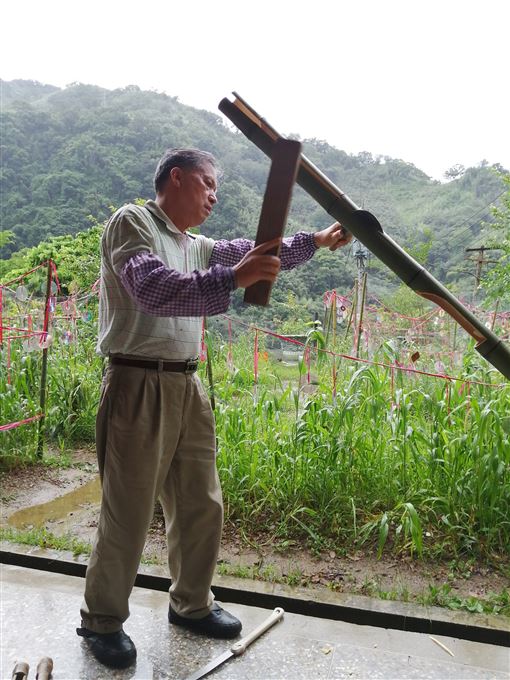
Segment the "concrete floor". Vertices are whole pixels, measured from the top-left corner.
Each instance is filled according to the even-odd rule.
[[[35,669],[40,658],[47,655],[54,659],[54,680],[99,680],[103,678],[158,680],[184,678],[229,647],[229,642],[204,638],[167,624],[167,597],[165,593],[135,587],[131,599],[131,615],[124,628],[138,646],[137,666],[123,671],[113,671],[98,664],[90,654],[85,643],[75,634],[84,584],[84,579],[1,564],[1,679],[10,679],[15,663],[24,659],[31,665],[29,680],[35,677]],[[211,678],[245,680],[295,680],[377,678],[391,679],[430,678],[473,680],[510,678],[510,649],[446,637],[434,636],[454,653],[453,657],[426,634],[404,632],[289,614],[285,614],[284,619],[250,646],[243,656],[232,659],[207,676]],[[243,634],[247,634],[267,617],[271,611],[235,604],[221,603],[244,622]]]

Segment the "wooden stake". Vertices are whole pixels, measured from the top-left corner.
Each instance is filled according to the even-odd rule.
[[[42,414],[38,424],[38,434],[37,455],[38,459],[43,457],[44,430],[46,395],[47,371],[48,347],[48,336],[50,312],[50,304],[52,277],[52,261],[48,260],[47,280],[45,302],[45,312],[43,328],[43,337],[45,341],[45,347],[43,348],[40,390],[40,411]]]
[[[359,357],[360,339],[361,339],[362,327],[364,308],[366,296],[366,291],[367,275],[365,271],[362,280],[362,289],[361,294],[359,316],[357,326],[356,351],[356,357]]]

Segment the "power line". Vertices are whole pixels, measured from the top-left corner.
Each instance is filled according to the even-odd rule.
[[[471,229],[476,223],[482,221],[491,215],[490,210],[479,217],[476,222],[470,222],[474,217],[490,208],[495,206],[496,201],[504,194],[506,193],[507,189],[505,188],[488,203],[477,210],[465,219],[458,225],[450,228],[456,230],[455,234],[449,244],[455,246],[469,234],[473,237]],[[471,223],[463,229],[459,228],[468,222]],[[480,239],[481,235],[480,233],[475,239]]]
[[[481,231],[476,235],[473,234],[472,229],[476,223],[474,222],[460,231],[456,231],[454,235],[449,242],[451,246],[458,246],[464,240],[469,237],[476,240],[481,238]],[[485,219],[485,218],[489,217],[490,213],[487,213],[480,218],[480,221]],[[456,227],[452,227],[453,230]]]
[[[460,227],[467,222],[473,218],[474,216],[490,207],[492,207],[495,202],[505,193],[506,193],[507,189],[505,188],[493,199],[487,204],[473,213],[473,214],[458,225],[458,227]]]

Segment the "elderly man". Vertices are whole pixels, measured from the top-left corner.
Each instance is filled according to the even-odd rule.
[[[157,166],[154,180],[156,197],[143,205],[125,205],[111,217],[103,234],[98,351],[110,359],[102,387],[96,427],[97,454],[102,485],[102,504],[97,532],[87,571],[84,600],[81,609],[82,627],[77,629],[99,661],[111,667],[129,667],[136,659],[136,648],[122,627],[129,615],[128,600],[134,583],[156,500],[160,498],[166,525],[171,582],[168,621],[212,637],[235,638],[241,630],[241,622],[214,602],[211,585],[217,560],[223,521],[222,496],[216,467],[214,418],[208,397],[196,373],[203,316],[223,313],[228,309],[232,292],[261,280],[274,282],[281,268],[290,269],[310,259],[318,247],[328,247],[333,250],[346,244],[351,239],[337,223],[313,235],[301,232],[282,241],[280,258],[265,253],[280,242],[280,238],[256,247],[250,240],[217,241],[187,232],[206,221],[217,201],[217,164],[212,154],[194,149],[167,150]]]

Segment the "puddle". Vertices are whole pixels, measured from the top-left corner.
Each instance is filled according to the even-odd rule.
[[[86,504],[99,504],[101,497],[101,488],[99,476],[84,485],[51,501],[28,507],[15,512],[7,518],[8,525],[15,528],[20,529],[30,526],[37,528],[43,526],[46,522],[64,519],[71,513],[79,509]]]

